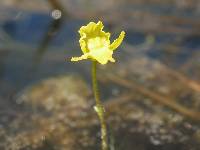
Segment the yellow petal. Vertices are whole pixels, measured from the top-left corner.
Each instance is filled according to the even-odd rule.
[[[79,31],[81,37],[79,41],[81,49],[84,52],[82,53],[87,53],[92,50],[88,46],[89,42],[87,41],[91,41],[91,39],[97,38],[97,37],[102,39],[101,41],[105,42],[103,43],[109,45],[110,43],[110,39],[109,41],[110,35],[110,33],[105,33],[107,32],[102,31],[103,27],[104,27],[102,22],[100,21],[97,23],[91,22],[86,26],[82,26]],[[96,42],[96,43],[93,44],[94,49],[95,47],[95,44],[98,44],[96,47],[100,46],[98,45],[100,44]]]
[[[104,27],[102,22],[100,21],[97,23],[91,22],[87,25],[86,26],[82,26],[79,31],[81,37],[84,36],[88,36],[86,37],[91,36],[99,36],[97,35],[101,34],[103,27]]]
[[[114,41],[110,46],[109,48],[112,50],[115,50],[122,42],[124,38],[125,34],[125,33],[126,32],[122,31],[117,39],[115,40]]]
[[[88,53],[85,54],[79,57],[73,57],[72,56],[71,61],[80,61],[81,60],[89,58],[88,57]]]
[[[84,33],[83,35],[80,39],[79,42],[82,52],[85,53],[89,52],[88,48],[87,50],[87,45],[84,39],[86,36]]]
[[[100,48],[102,49],[98,49],[94,51],[92,51],[89,53],[89,57],[99,62],[99,63],[104,65],[105,64],[109,61],[114,62],[116,61],[112,58],[113,51],[107,48]]]

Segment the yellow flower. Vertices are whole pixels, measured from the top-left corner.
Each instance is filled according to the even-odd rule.
[[[109,32],[105,32],[102,30],[104,26],[103,25],[101,21],[97,22],[99,23],[90,22],[87,26],[82,26],[79,31],[80,35],[80,39],[79,41],[81,49],[83,53],[83,55],[79,57],[73,57],[72,56],[71,61],[77,61],[85,59],[90,59],[95,60],[101,64],[106,64],[108,61],[115,62],[114,58],[112,56],[113,52],[122,42],[126,32],[122,31],[117,39],[112,43],[110,43],[110,34]]]

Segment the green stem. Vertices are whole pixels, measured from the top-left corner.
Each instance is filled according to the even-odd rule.
[[[100,98],[98,86],[96,74],[96,61],[92,61],[92,78],[93,90],[95,98],[96,104],[96,106],[94,108],[97,113],[97,115],[98,115],[101,126],[101,138],[102,142],[101,145],[102,143],[101,147],[102,145],[102,150],[108,150],[107,135],[107,131],[105,117],[105,111],[104,106],[103,106],[101,101]]]

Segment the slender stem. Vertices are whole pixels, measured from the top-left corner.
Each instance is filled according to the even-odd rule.
[[[97,115],[98,115],[101,126],[101,138],[102,142],[101,145],[102,143],[101,147],[102,145],[102,150],[108,150],[107,135],[107,130],[105,118],[105,111],[104,106],[103,106],[101,101],[100,98],[98,86],[96,74],[96,61],[92,61],[92,78],[93,90],[95,98],[96,104],[96,106],[94,108],[97,113]]]

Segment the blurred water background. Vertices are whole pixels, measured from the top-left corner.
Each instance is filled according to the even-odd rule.
[[[66,60],[75,54],[80,54],[78,40],[79,36],[77,32],[80,26],[90,21],[94,21],[103,20],[108,28],[116,29],[118,32],[122,29],[127,31],[126,43],[137,46],[145,42],[146,37],[151,36],[156,41],[155,47],[149,47],[148,56],[159,60],[168,65],[175,67],[182,65],[195,54],[198,53],[199,45],[200,41],[199,37],[200,15],[200,3],[197,1],[173,0],[161,1],[157,0],[147,1],[128,0],[124,1],[117,1],[109,0],[105,1],[73,0],[68,0],[58,1],[54,0],[36,1],[32,2],[25,0],[2,0],[0,8],[1,43],[1,94],[10,94],[10,90],[17,90],[35,79],[44,76],[72,70],[77,67]],[[58,10],[63,14],[59,20],[52,16],[54,10]],[[123,53],[122,50],[117,53]]]
[[[16,102],[16,98],[25,88],[30,86],[34,83],[52,76],[67,74],[78,74],[90,84],[90,77],[89,62],[85,61],[77,63],[72,63],[69,61],[72,56],[77,56],[81,54],[78,41],[79,39],[78,29],[83,25],[91,21],[95,21],[102,20],[105,24],[105,30],[110,31],[113,39],[117,37],[121,30],[125,30],[127,34],[124,42],[115,55],[117,63],[109,65],[115,71],[110,71],[111,73],[127,74],[135,79],[143,87],[151,89],[155,92],[168,95],[172,97],[180,98],[180,103],[190,109],[195,109],[195,113],[200,111],[200,40],[200,0],[96,0],[36,0],[32,1],[28,0],[0,0],[0,107],[2,116],[10,113],[10,111],[21,108]],[[120,88],[124,90],[126,86],[121,81],[119,85],[123,87],[118,88],[104,86],[108,81],[102,83],[102,94],[105,99],[112,97],[118,93]],[[180,108],[179,110],[188,117],[195,120],[200,120],[198,114],[194,115],[187,110],[185,111]],[[192,146],[191,145],[190,150],[199,148],[200,140]],[[149,82],[149,79],[156,69],[157,77]],[[177,107],[172,104],[168,104],[164,104],[176,110]],[[1,127],[7,126],[8,121],[3,120]],[[158,86],[163,83],[169,88],[162,86]],[[181,82],[180,86],[176,81]],[[126,149],[131,149],[130,146]],[[183,147],[178,149],[183,150]],[[161,150],[161,147],[156,147]],[[157,71],[156,66],[159,68]],[[10,131],[9,133],[15,134]]]

